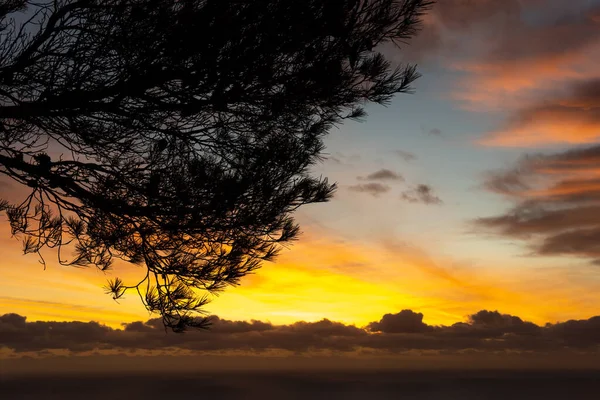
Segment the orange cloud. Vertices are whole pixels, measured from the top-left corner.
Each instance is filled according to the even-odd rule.
[[[550,107],[546,109],[533,110],[522,114],[522,119],[507,129],[491,133],[479,143],[487,145],[508,146],[515,146],[524,147],[542,144],[563,143],[575,144],[592,143],[600,139],[600,119],[595,115],[596,109],[590,110],[562,107]]]
[[[600,55],[600,27],[597,16],[599,8],[588,9],[582,9],[576,17],[563,18],[557,22],[555,18],[550,18],[551,22],[530,24],[521,17],[513,17],[510,21],[502,20],[491,21],[477,30],[476,36],[471,31],[457,39],[462,45],[462,49],[473,48],[470,53],[450,63],[452,69],[465,73],[464,79],[460,80],[452,96],[462,102],[464,107],[471,110],[515,110],[555,89],[566,82],[600,77],[597,66]],[[546,15],[551,10],[534,8],[537,14]],[[520,15],[520,11],[516,9],[516,15]]]
[[[479,143],[486,145],[499,146],[513,146],[526,147],[535,145],[561,143],[578,144],[593,143],[600,139],[600,78],[578,82],[570,85],[568,94],[550,97],[536,105],[523,108],[514,114],[504,128],[486,135]]]
[[[475,111],[500,110],[498,111],[514,110],[536,101],[547,93],[568,82],[599,78],[600,74],[597,68],[597,64],[600,59],[600,38],[597,43],[585,49],[575,50],[567,50],[563,53],[534,56],[523,59],[516,58],[512,60],[481,60],[463,61],[452,63],[450,67],[465,74],[464,78],[460,79],[452,94],[453,98],[461,102],[464,108]]]

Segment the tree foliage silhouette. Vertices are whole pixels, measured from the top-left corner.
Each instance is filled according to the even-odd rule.
[[[127,287],[120,278],[109,282],[108,291],[117,299],[128,290],[136,290],[148,310],[161,313],[165,325],[179,332],[189,326],[204,326],[206,320],[195,317],[207,300],[203,293],[218,291],[275,257],[281,245],[297,237],[299,229],[291,214],[303,204],[328,201],[336,185],[310,174],[310,167],[320,159],[325,133],[343,120],[364,118],[364,103],[387,103],[396,93],[407,92],[417,75],[414,66],[394,67],[378,49],[388,41],[398,45],[414,35],[430,2],[423,0],[67,0],[38,1],[0,0],[0,171],[31,190],[22,203],[1,202],[0,209],[6,211],[14,235],[24,238],[24,253],[38,253],[45,248],[57,249],[60,264],[96,267],[106,271],[116,258],[144,266],[148,272],[142,282]],[[72,259],[64,255],[66,248],[72,250]]]

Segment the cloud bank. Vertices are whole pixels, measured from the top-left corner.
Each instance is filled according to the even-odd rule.
[[[362,351],[378,352],[389,355],[410,352],[436,352],[440,354],[450,354],[468,351],[498,353],[514,352],[531,353],[566,350],[596,354],[600,348],[600,315],[586,320],[575,320],[539,326],[515,316],[493,311],[482,310],[470,316],[466,322],[459,322],[449,326],[432,326],[423,322],[423,314],[408,310],[403,310],[396,314],[386,314],[378,321],[373,321],[363,328],[323,319],[317,322],[298,322],[288,325],[274,325],[268,322],[256,321],[232,321],[212,316],[213,326],[209,331],[190,331],[183,334],[166,333],[159,319],[123,324],[123,329],[114,329],[95,322],[28,322],[25,317],[15,314],[0,315],[0,346],[18,353],[29,352],[43,352],[60,349],[75,353],[95,351],[180,350],[191,352],[242,351],[264,353],[280,350],[302,353],[325,351],[343,353]]]

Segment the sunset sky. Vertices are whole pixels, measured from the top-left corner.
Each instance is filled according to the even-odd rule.
[[[600,327],[600,321],[591,318],[600,314],[600,67],[600,0],[441,0],[426,17],[422,33],[401,51],[385,49],[397,61],[417,62],[422,76],[415,84],[415,94],[397,96],[389,107],[369,106],[365,123],[347,123],[327,136],[327,159],[314,170],[340,185],[332,202],[303,207],[296,215],[304,234],[278,258],[213,299],[206,310],[220,318],[215,326],[225,331],[222,350],[241,350],[232,320],[266,324],[272,336],[248,338],[246,345],[258,351],[278,349],[295,352],[312,349],[318,352],[355,348],[395,349],[385,341],[385,333],[433,333],[429,339],[453,337],[459,323],[473,327],[491,314],[478,314],[481,310],[498,311],[498,321],[508,321],[507,314],[521,318],[508,325],[546,329],[550,338],[569,320],[580,320],[581,325]],[[133,292],[117,303],[104,293],[105,279],[118,276],[131,283],[143,270],[119,263],[111,273],[57,266],[54,255],[48,253],[46,271],[34,255],[23,256],[20,242],[11,237],[7,222],[0,228],[0,315],[14,313],[33,321],[95,321],[105,326],[102,335],[110,335],[108,349],[132,342],[122,324],[151,319]],[[318,329],[317,325],[298,325],[299,321],[315,323],[326,318],[329,324],[324,329],[346,329],[338,349],[324,341],[296,348],[281,338],[299,337],[295,343],[304,343],[303,329]],[[447,348],[428,341],[426,346],[416,339],[411,348],[420,351],[472,348],[462,342],[446,340]],[[9,351],[35,351],[68,347],[54,344],[29,348],[14,341]],[[0,183],[2,197],[14,195],[14,183]],[[144,332],[152,325],[131,325],[130,331]],[[382,333],[379,338],[361,338],[365,331]],[[264,332],[247,324],[237,332]],[[193,341],[184,350],[207,350]],[[140,350],[179,346],[169,342]],[[25,326],[25,322],[7,319],[5,323]],[[519,342],[524,350],[541,348]],[[387,313],[392,329],[383,324]],[[504,333],[521,334],[511,328]]]

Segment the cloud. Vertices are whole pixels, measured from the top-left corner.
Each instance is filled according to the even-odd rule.
[[[475,330],[485,337],[502,337],[506,335],[540,336],[542,329],[538,326],[530,322],[524,321],[520,317],[500,313],[497,311],[492,311],[482,310],[470,316],[467,329]],[[464,327],[460,324],[454,324],[455,328]]]
[[[571,2],[523,0],[496,1],[492,0],[447,0],[435,5],[432,18],[443,42],[430,50],[442,56],[442,62],[449,68],[463,74],[462,78],[457,79],[452,96],[463,103],[464,108],[478,110],[518,108],[551,92],[566,82],[600,77],[597,66],[600,55],[600,7],[585,0],[575,0]]]
[[[362,193],[366,193],[371,195],[377,197],[382,194],[389,192],[392,189],[387,185],[375,182],[370,183],[360,184],[349,186],[349,190]]]
[[[474,222],[477,227],[492,231],[510,237],[526,240],[535,255],[568,255],[600,260],[600,144],[552,154],[525,156],[513,169],[490,174],[485,184],[487,189],[506,196],[516,204],[505,213],[497,216],[481,218]]]
[[[600,79],[592,79],[588,81],[572,83],[566,95],[547,98],[538,104],[517,111],[505,125],[503,129],[489,134],[480,142],[487,145],[508,146],[530,146],[542,144],[563,143],[577,144],[582,143],[592,143],[600,139]]]
[[[158,319],[123,324],[123,329],[115,329],[93,322],[27,322],[25,317],[14,314],[0,315],[0,346],[19,353],[64,350],[73,353],[83,353],[93,351],[156,351],[160,350],[197,352],[236,351],[269,352],[275,350],[284,350],[300,353],[319,351],[355,352],[360,349],[386,353],[414,351],[462,352],[466,350],[484,352],[512,351],[523,352],[577,349],[597,354],[600,344],[600,336],[596,335],[600,327],[600,316],[584,320],[575,320],[539,326],[515,316],[494,311],[482,310],[468,317],[466,322],[458,322],[448,326],[432,326],[423,322],[423,314],[408,309],[395,314],[386,314],[378,321],[372,322],[364,328],[324,319],[316,322],[298,322],[287,325],[279,325],[258,321],[233,321],[212,317],[213,325],[210,331],[189,331],[183,334],[166,333]]]
[[[336,152],[335,154],[330,154],[325,157],[325,160],[330,163],[340,165],[344,165],[351,166],[356,163],[361,161],[361,156],[356,154],[352,155],[348,155],[340,152]]]
[[[326,158],[326,160],[332,163],[337,164],[343,164],[343,162],[338,158],[334,156],[330,156]]]
[[[446,0],[435,3],[430,12],[422,17],[423,26],[420,32],[409,41],[409,46],[403,49],[403,55],[412,60],[418,61],[444,52],[454,47],[451,38],[453,33],[467,33],[475,27],[484,25],[489,27],[491,21],[497,24],[508,17],[513,19],[520,9],[519,1],[515,0],[498,1],[494,0]]]
[[[438,136],[442,135],[442,131],[440,129],[436,128],[432,129],[428,132],[431,135]]]
[[[508,18],[512,19],[517,18],[521,10],[521,3],[517,0],[505,0],[501,1],[493,0],[446,0],[435,3],[434,10],[435,15],[439,23],[447,29],[457,31],[466,31],[479,24],[489,24],[490,20],[502,20]]]
[[[402,200],[412,203],[421,203],[431,205],[437,205],[442,204],[442,200],[433,193],[433,189],[428,185],[423,184],[419,184],[413,189],[403,192],[401,196]]]
[[[388,184],[379,183],[382,181],[385,182],[402,182],[405,180],[403,176],[398,173],[388,169],[383,168],[364,177],[360,176],[356,178],[359,180],[366,181],[371,181],[368,183],[358,184],[350,186],[348,189],[356,192],[367,193],[375,197],[388,192],[392,189]]]
[[[401,150],[396,150],[392,152],[398,156],[403,160],[408,162],[413,161],[417,159],[417,156],[413,153]]]
[[[514,15],[518,17],[513,20],[513,29],[505,32],[490,50],[487,58],[497,61],[511,61],[515,59],[522,60],[529,59],[546,60],[551,59],[559,55],[571,54],[575,51],[581,51],[598,42],[600,35],[597,17],[600,7],[589,7],[582,2],[575,1],[571,8],[572,14],[563,10],[558,10],[557,14],[553,16],[551,10],[541,14],[547,16],[532,23],[521,16],[522,12],[515,7]],[[546,8],[547,4],[539,3],[535,11]],[[528,36],[519,36],[525,32]]]
[[[600,316],[596,316],[585,320],[572,320],[565,322],[546,326],[546,328],[552,336],[556,337],[568,346],[576,348],[585,348],[591,346],[597,345],[598,339],[598,332],[600,332]]]
[[[381,169],[364,177],[358,177],[357,179],[361,180],[374,181],[400,181],[400,182],[404,181],[403,176],[395,172],[388,169]]]
[[[430,330],[434,329],[423,322],[423,313],[416,313],[411,310],[403,310],[396,314],[385,314],[380,321],[370,323],[367,328],[372,332],[395,333],[419,333],[432,331]]]

